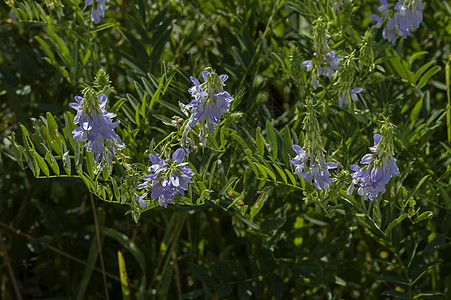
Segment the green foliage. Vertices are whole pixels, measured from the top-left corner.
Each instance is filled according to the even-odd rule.
[[[111,1],[105,17],[97,25],[90,21],[90,7],[80,0],[20,1],[0,3],[0,36],[5,43],[0,54],[0,97],[0,130],[2,134],[0,164],[0,220],[2,264],[0,294],[7,298],[41,298],[208,299],[301,299],[305,298],[350,299],[372,298],[431,299],[450,298],[451,158],[450,33],[451,8],[445,0],[425,1],[421,27],[405,39],[398,40],[395,47],[382,38],[382,30],[372,29],[371,15],[379,5],[379,1],[355,2],[344,0],[341,14],[333,11],[333,1],[274,1],[260,0],[232,1]],[[225,86],[235,99],[213,134],[208,136],[206,148],[197,147],[189,156],[189,165],[195,172],[193,185],[164,210],[155,199],[147,199],[147,208],[142,209],[135,200],[137,187],[149,165],[149,153],[165,154],[179,146],[187,117],[178,105],[189,103],[190,75],[198,78],[202,70],[209,66],[230,76]],[[114,160],[113,169],[96,172],[93,154],[72,137],[74,112],[68,105],[75,96],[90,88],[109,95],[108,111],[115,113],[121,122],[116,131],[127,146]],[[384,117],[395,125],[394,144],[400,175],[394,177],[374,201],[364,201],[360,195],[345,193],[351,181],[349,167],[367,153]],[[354,83],[364,88],[357,101],[339,110],[335,80],[320,76],[321,89],[313,89],[311,74],[299,64],[314,57],[314,23],[320,17],[328,28],[329,44],[342,57],[353,53]],[[334,181],[329,190],[317,190],[312,183],[294,174],[292,144],[302,145],[308,137],[302,124],[308,115],[307,98],[314,102],[326,157],[340,164],[331,174]],[[98,201],[88,204],[93,194]],[[105,80],[98,81],[100,69]]]

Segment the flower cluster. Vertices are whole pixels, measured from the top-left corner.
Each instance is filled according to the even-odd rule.
[[[206,127],[212,134],[215,126],[219,125],[221,115],[227,111],[231,103],[234,99],[228,92],[223,90],[224,83],[228,78],[228,76],[224,74],[218,76],[212,69],[208,68],[201,73],[204,80],[205,81],[201,84],[197,78],[191,76],[190,78],[194,85],[188,91],[194,99],[182,109],[190,110],[191,115],[185,128],[190,131],[199,123],[202,123],[199,127],[199,137],[201,141],[201,145],[204,146],[206,142],[205,138],[208,133],[205,131]]]
[[[382,5],[378,7],[378,11],[385,14],[383,18],[376,14],[371,15],[371,20],[378,22],[375,26],[376,28],[380,28],[383,22],[387,21],[386,25],[383,31],[383,37],[388,40],[394,45],[398,36],[404,38],[410,35],[411,30],[414,30],[418,28],[422,20],[422,13],[423,7],[422,0],[399,0],[394,7],[394,11],[389,11],[390,6],[386,0],[380,0]]]
[[[338,164],[334,162],[326,162],[325,159],[324,154],[317,155],[315,161],[315,156],[307,152],[300,146],[293,143],[292,148],[297,154],[295,158],[289,161],[296,167],[294,174],[301,175],[307,181],[313,180],[315,187],[320,190],[327,190],[332,183],[332,179],[330,178],[329,169],[334,169],[338,167]],[[310,159],[310,167],[307,166],[307,160]],[[303,170],[307,167],[306,171]]]
[[[307,181],[313,180],[315,187],[320,190],[325,190],[329,189],[329,185],[333,183],[330,177],[329,169],[334,169],[338,167],[338,164],[334,162],[326,162],[324,153],[323,142],[321,137],[321,133],[315,110],[311,102],[307,102],[307,115],[304,121],[304,128],[306,131],[304,144],[304,148],[296,144],[292,145],[292,149],[297,153],[296,157],[290,161],[296,168],[294,174],[301,175]]]
[[[95,8],[91,9],[91,20],[96,24],[97,24],[101,21],[99,20],[105,16],[105,10],[109,9],[108,8],[105,3],[105,0],[101,0],[97,0],[97,5]],[[88,5],[93,5],[95,1],[96,0],[85,0],[85,4]],[[106,0],[108,2],[110,2],[110,0]]]
[[[352,182],[347,192],[348,194],[352,194],[355,185],[359,185],[358,194],[364,197],[365,200],[369,199],[374,200],[379,193],[385,193],[385,186],[394,175],[399,175],[399,170],[396,164],[396,160],[393,156],[392,144],[388,141],[380,141],[384,139],[381,134],[374,134],[374,146],[369,148],[372,153],[364,155],[360,161],[360,164],[366,164],[367,166],[362,168],[355,164],[350,166],[351,170],[355,172],[351,174],[352,178]]]
[[[145,182],[137,186],[139,189],[148,188],[152,189],[150,197],[153,199],[158,199],[160,206],[167,207],[168,204],[171,204],[177,193],[184,195],[184,193],[187,189],[187,184],[193,182],[192,177],[194,174],[193,170],[186,165],[189,163],[183,161],[185,157],[185,149],[179,148],[172,154],[172,163],[166,163],[166,161],[158,156],[150,153],[149,157],[152,163],[148,170],[151,174],[144,177]],[[147,195],[147,191],[143,195],[136,197],[136,200],[142,208],[147,208],[147,203],[143,200]]]
[[[103,170],[105,163],[111,162],[116,150],[125,148],[126,147],[119,136],[113,131],[121,121],[111,122],[116,115],[105,110],[107,101],[107,96],[103,94],[93,98],[92,93],[87,93],[84,98],[79,96],[75,96],[75,101],[69,105],[78,112],[74,118],[74,123],[80,126],[73,130],[73,138],[78,141],[89,142],[83,146],[94,153],[94,161],[100,163],[96,170]],[[104,145],[105,140],[107,144],[107,150]]]
[[[322,61],[324,62],[324,65],[318,65],[316,74],[313,72],[312,79],[312,84],[315,89],[321,86],[318,77],[322,75],[327,77],[332,80],[333,76],[333,72],[339,69],[339,63],[343,58],[339,56],[336,56],[336,49],[323,55]],[[315,65],[313,60],[307,60],[301,63],[301,67],[305,67],[309,72],[313,69]],[[315,58],[317,53],[314,53]],[[319,61],[316,63],[319,64]]]

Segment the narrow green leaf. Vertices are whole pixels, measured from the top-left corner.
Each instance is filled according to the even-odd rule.
[[[291,154],[293,150],[292,149],[292,141],[291,134],[290,130],[288,126],[285,126],[285,127],[283,131],[282,152],[281,150],[283,161],[284,163],[288,163],[288,162],[290,159]]]
[[[259,173],[255,165],[249,157],[245,156],[245,159],[248,161],[249,165],[254,173],[258,178],[259,174]]]
[[[417,120],[418,116],[420,113],[422,109],[423,105],[423,98],[419,99],[421,100],[418,100],[411,112],[409,117],[411,121],[413,121]]]
[[[429,61],[428,63],[424,64],[421,68],[416,71],[414,76],[415,82],[419,82],[418,81],[423,74],[431,65],[435,63],[435,61]]]
[[[428,53],[427,51],[419,51],[421,52],[417,52],[411,56],[409,60],[409,64],[411,64],[418,58]]]
[[[117,201],[121,201],[121,198],[119,189],[115,178],[113,177],[111,177],[111,180],[113,185],[113,189],[114,195]]]
[[[436,73],[440,71],[441,67],[439,66],[435,66],[428,71],[422,76],[417,85],[418,88],[420,89],[424,87],[432,76],[436,74]]]
[[[230,134],[231,137],[237,141],[240,146],[241,146],[243,150],[245,150],[249,148],[242,138],[234,131],[231,131]]]
[[[143,274],[139,288],[138,292],[139,296],[138,299],[144,299],[145,295],[146,279],[146,261],[145,257],[143,253],[134,242],[125,235],[111,228],[103,227],[104,226],[100,227],[101,234],[102,233],[116,240],[129,251],[130,251],[137,261],[141,269]]]
[[[267,178],[267,174],[264,168],[262,168],[264,167],[258,164],[256,162],[255,165],[258,169],[262,175],[265,180]]]
[[[261,209],[264,205],[268,199],[271,191],[271,188],[267,186],[261,193],[258,198],[255,202],[250,211],[250,220],[252,221],[253,219]]]
[[[40,169],[43,171],[46,176],[49,176],[49,169],[43,158],[35,151],[34,150],[30,150],[32,154],[35,158],[38,164]]]
[[[109,177],[109,169],[110,168],[106,167],[102,170],[102,174],[104,181],[108,181]]]
[[[35,150],[34,144],[33,143],[30,137],[28,130],[22,124],[20,125],[22,132],[23,140],[23,144],[24,144],[26,149],[28,150],[32,149]]]
[[[85,55],[82,60],[83,67],[84,65],[85,67],[88,61],[91,56],[92,53],[90,49],[88,49]]]
[[[277,159],[278,153],[278,148],[276,135],[270,121],[268,119],[266,122],[266,131],[271,147],[271,157],[275,160]]]
[[[275,181],[276,181],[276,177],[273,171],[269,168],[263,165],[260,165],[260,167],[264,168],[265,172]],[[258,164],[257,166],[259,166]]]
[[[91,178],[95,177],[94,176],[94,167],[93,152],[91,151],[86,151],[85,153],[86,161],[86,165],[87,171]]]
[[[83,157],[81,151],[80,144],[81,143],[77,142],[75,144],[75,155],[74,153],[75,168],[78,170],[82,170],[83,166]]]
[[[261,133],[261,129],[259,126],[256,131],[256,142],[258,151],[261,157],[262,156],[263,158],[264,152],[264,143],[263,138]]]
[[[21,146],[16,144],[15,139],[15,134],[13,131],[11,134],[11,137],[7,136],[5,137],[10,141],[11,145],[13,154],[16,160],[19,164],[22,169],[24,168],[22,160],[22,153],[19,149],[19,147],[24,148]]]
[[[51,62],[51,64],[56,63],[56,60],[54,55],[47,43],[40,37],[38,36],[33,37],[35,38],[44,50],[45,52],[49,58]]]
[[[139,103],[136,107],[135,114],[135,120],[137,125],[140,126],[140,116],[139,118],[140,112],[140,107]]]
[[[58,176],[60,175],[60,172],[58,164],[55,158],[51,152],[50,151],[46,153],[45,158],[45,159],[50,166],[54,173]]]
[[[408,215],[408,213],[405,213],[399,216],[399,217],[395,219],[390,223],[385,231],[385,234],[389,233],[392,229],[403,221]]]
[[[282,178],[283,182],[286,184],[288,184],[287,177],[284,171],[279,167],[275,164],[273,164],[273,166],[277,171]]]
[[[30,157],[29,153],[23,148],[19,148],[22,153],[22,154],[26,161],[32,172],[35,177],[38,177],[40,171],[34,156],[32,156]]]
[[[425,176],[424,176],[417,185],[414,190],[412,190],[409,194],[406,199],[410,199],[411,196],[415,194],[415,193],[421,186],[426,180],[430,175],[429,174]]]
[[[72,132],[75,128],[75,124],[74,126],[73,121],[74,118],[71,112],[67,111],[69,112],[64,113],[64,118],[66,127],[67,140],[68,140],[70,144],[72,149],[75,150],[76,145],[74,144],[78,143],[73,139],[73,135]]]
[[[141,106],[141,114],[143,118],[145,118],[146,110],[146,102],[147,94],[145,91],[144,94]]]
[[[67,175],[71,176],[71,162],[69,153],[71,152],[67,151],[63,153],[62,159],[63,163],[63,167],[65,170]],[[63,148],[65,148],[64,146]]]
[[[91,192],[95,192],[96,191],[96,187],[95,183],[88,174],[85,173],[81,171],[79,171],[78,174],[82,179],[86,186]]]
[[[425,211],[427,212],[423,212],[421,215],[417,216],[417,217],[413,222],[413,223],[417,223],[423,220],[427,219],[432,218],[433,214],[433,212],[431,211]]]
[[[233,177],[233,178],[229,180],[227,184],[223,187],[218,196],[219,196],[219,197],[224,195],[232,184],[234,184],[238,179],[238,177]]]
[[[296,180],[292,173],[289,170],[285,169],[284,169],[286,173],[292,184],[292,185],[296,186]]]
[[[117,254],[118,256],[118,260],[120,279],[121,283],[122,295],[122,299],[125,300],[130,299],[130,289],[128,283],[127,273],[124,259],[122,255],[122,252],[118,250]]]
[[[149,110],[153,110],[152,109],[154,105],[159,99],[160,95],[163,85],[164,78],[163,76],[160,80],[159,85],[156,91],[153,95],[150,102],[149,109]]]

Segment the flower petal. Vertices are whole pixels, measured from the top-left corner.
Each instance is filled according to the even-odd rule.
[[[179,148],[173,153],[172,158],[173,161],[178,163],[182,163],[184,159],[185,155],[185,150],[183,148]]]

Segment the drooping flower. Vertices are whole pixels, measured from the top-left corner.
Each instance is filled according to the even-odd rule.
[[[343,58],[339,56],[336,56],[336,50],[333,50],[324,55],[323,56],[322,60],[315,59],[311,60],[307,60],[301,63],[301,67],[305,67],[308,71],[312,71],[317,63],[316,69],[316,73],[312,73],[312,84],[315,89],[321,86],[319,82],[319,76],[325,76],[332,80],[334,71],[339,69],[339,63]],[[314,57],[316,57],[316,53],[314,53]],[[323,64],[320,63],[323,62]]]
[[[351,90],[342,90],[340,95],[339,96],[339,107],[342,108],[343,103],[349,105],[350,105],[350,98],[354,101],[358,101],[357,94],[363,91],[363,88],[359,87],[356,88]]]
[[[376,28],[380,28],[385,21],[387,22],[382,34],[384,38],[390,41],[394,45],[398,36],[404,38],[410,35],[411,31],[418,28],[422,20],[422,13],[423,7],[422,0],[399,0],[394,7],[394,10],[390,10],[390,6],[386,0],[379,0],[382,4],[377,10],[385,15],[382,17],[376,14],[371,15],[371,19],[377,22],[375,26]]]
[[[103,17],[105,16],[105,12],[108,8],[105,3],[105,0],[97,0],[97,6],[93,8],[91,10],[91,20],[96,24],[98,24]],[[89,0],[85,0],[85,4],[88,5],[93,5],[95,6],[95,0]],[[110,0],[106,0],[108,2],[110,2]]]
[[[369,148],[372,153],[364,155],[360,161],[360,164],[364,164],[368,166],[362,168],[357,164],[350,165],[351,170],[355,172],[351,174],[352,182],[348,189],[347,193],[351,195],[354,189],[354,185],[358,185],[358,194],[366,199],[374,200],[379,193],[383,193],[386,191],[385,186],[394,175],[399,175],[399,170],[396,164],[396,160],[394,157],[392,141],[383,138],[382,134],[376,134],[373,136],[375,145]]]
[[[140,207],[144,209],[147,208],[147,202],[144,200],[147,195],[147,192],[143,193],[142,195],[135,198],[135,201],[137,201]]]
[[[102,170],[105,164],[111,162],[115,152],[126,147],[119,136],[113,131],[121,121],[112,122],[112,120],[116,115],[105,110],[107,101],[107,97],[104,93],[97,97],[89,96],[82,97],[78,96],[74,98],[76,102],[70,103],[70,106],[78,112],[74,118],[74,123],[80,126],[72,131],[73,138],[78,141],[87,142],[84,146],[88,151],[92,151],[94,155],[94,161],[100,163],[96,171]],[[106,142],[107,148],[104,147]]]
[[[313,180],[315,187],[319,190],[325,190],[329,189],[329,185],[333,183],[332,179],[330,177],[329,169],[334,169],[338,167],[338,164],[334,162],[326,162],[324,158],[324,154],[316,155],[312,155],[308,153],[301,147],[299,145],[293,144],[292,147],[297,155],[294,159],[290,160],[290,163],[296,167],[294,174],[301,175],[307,181]]]
[[[183,107],[187,110],[191,113],[186,127],[186,131],[191,131],[197,124],[199,131],[199,138],[203,146],[206,142],[205,138],[208,133],[205,129],[208,129],[210,133],[213,133],[215,127],[220,123],[220,119],[223,113],[227,112],[234,98],[226,91],[224,91],[223,87],[228,76],[224,74],[218,76],[210,67],[201,73],[204,80],[205,81],[201,84],[197,78],[191,76],[190,78],[194,85],[188,91],[194,99],[188,104]]]
[[[173,201],[177,193],[183,195],[187,188],[187,184],[193,182],[192,177],[194,175],[194,171],[186,165],[189,163],[183,161],[185,157],[185,149],[179,148],[172,154],[172,162],[168,163],[157,154],[150,154],[149,157],[152,163],[148,170],[150,174],[144,177],[144,183],[138,185],[138,189],[152,189],[150,197],[153,199],[158,199],[160,206],[165,207]],[[148,194],[146,193],[141,196],[143,198],[136,197],[137,201],[141,200]]]
[[[334,162],[326,162],[325,159],[323,144],[319,125],[315,111],[312,104],[308,101],[307,106],[307,115],[304,121],[304,128],[306,132],[304,143],[304,148],[293,143],[292,148],[297,155],[289,162],[295,166],[295,175],[301,175],[307,181],[313,180],[314,186],[319,190],[327,190],[333,182],[330,176],[329,169],[334,169],[338,167],[338,164]]]

